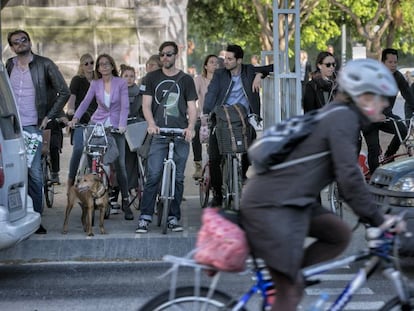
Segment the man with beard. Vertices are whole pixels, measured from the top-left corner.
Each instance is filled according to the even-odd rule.
[[[222,181],[221,160],[222,156],[219,151],[217,137],[214,129],[216,125],[215,114],[215,108],[224,105],[242,104],[246,111],[247,115],[254,114],[260,118],[260,98],[259,94],[261,79],[273,71],[273,65],[263,66],[254,66],[251,64],[243,64],[244,51],[239,45],[228,45],[225,52],[224,67],[215,70],[212,80],[209,85],[203,108],[203,114],[210,114],[210,119],[211,123],[210,130],[209,145],[208,154],[209,154],[211,183],[213,192],[213,198],[209,205],[216,206],[221,206],[223,198],[222,189]],[[246,181],[246,173],[249,167],[249,163],[246,152],[242,156],[242,178]],[[252,127],[250,130],[251,135],[250,139],[254,139],[257,135]]]
[[[32,52],[32,43],[29,34],[23,30],[16,30],[9,33],[7,38],[11,49],[17,55],[7,60],[6,65],[7,70],[10,77],[11,84],[17,103],[23,129],[26,133],[42,135],[42,132],[46,127],[50,121],[60,117],[64,107],[70,96],[70,91],[63,77],[58,68],[53,61],[48,58],[37,55]],[[33,200],[34,210],[41,214],[43,209],[42,195],[43,187],[43,180],[41,162],[41,141],[28,170],[28,193]],[[36,233],[41,234],[47,233],[46,229],[41,224]],[[56,96],[47,96],[50,94],[56,94]]]
[[[176,165],[175,195],[170,207],[168,219],[168,228],[174,232],[184,231],[179,222],[181,215],[180,205],[182,200],[184,187],[184,171],[189,152],[190,143],[195,133],[194,128],[196,120],[196,106],[197,94],[193,79],[190,75],[184,73],[175,66],[178,50],[177,43],[170,41],[165,41],[159,48],[159,54],[162,64],[162,68],[148,73],[141,87],[144,91],[142,101],[143,114],[148,124],[148,134],[153,135],[147,160],[147,173],[141,205],[141,212],[135,233],[147,233],[153,215],[156,196],[163,171],[163,162],[168,152],[169,139],[160,135],[160,128],[180,128],[184,130],[184,139],[179,137],[175,138],[174,160]]]

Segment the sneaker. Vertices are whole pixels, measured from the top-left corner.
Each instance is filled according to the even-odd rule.
[[[145,219],[141,219],[138,221],[138,225],[135,232],[138,233],[147,233],[148,231],[148,221],[144,220]]]
[[[214,196],[211,201],[210,201],[208,205],[212,207],[220,207],[222,206],[222,202],[223,200],[221,196]]]
[[[51,172],[51,173],[50,177],[49,182],[53,184],[57,184],[60,185],[60,182],[59,173],[55,172]]]
[[[110,214],[120,214],[121,210],[121,208],[120,204],[119,204],[115,202],[110,202],[111,206],[111,209]]]
[[[168,223],[168,227],[171,231],[176,232],[181,232],[183,231],[183,227],[182,226],[178,224],[178,222],[176,218],[172,218]]]

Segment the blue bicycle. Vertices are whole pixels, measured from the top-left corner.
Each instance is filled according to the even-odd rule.
[[[166,274],[172,274],[170,290],[162,293],[153,298],[138,310],[149,311],[184,310],[188,311],[213,310],[222,310],[234,311],[247,310],[247,303],[255,295],[260,295],[262,301],[260,310],[265,311],[271,310],[271,304],[277,296],[267,270],[262,261],[255,259],[251,259],[247,266],[253,276],[254,283],[237,301],[225,293],[216,289],[219,281],[220,272],[211,267],[198,264],[190,258],[184,258],[167,255],[164,260],[174,265]],[[334,301],[324,310],[335,311],[343,310],[355,294],[376,271],[382,270],[383,274],[393,286],[392,287],[396,295],[380,307],[379,311],[414,310],[414,290],[409,281],[404,275],[400,268],[398,254],[398,244],[399,236],[393,232],[392,228],[398,224],[403,218],[403,214],[389,220],[385,229],[373,228],[367,228],[367,234],[368,248],[358,253],[344,258],[322,263],[303,269],[302,272],[308,284],[315,284],[319,282],[315,277],[332,270],[358,262],[362,262],[361,268],[357,271],[352,279]],[[184,287],[176,287],[177,280],[180,266],[195,268],[195,281],[193,285]],[[213,271],[216,272],[208,287],[201,285],[201,271]]]

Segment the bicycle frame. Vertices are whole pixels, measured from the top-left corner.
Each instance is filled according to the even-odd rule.
[[[364,266],[357,272],[352,280],[347,284],[342,292],[338,296],[335,301],[327,310],[332,311],[338,311],[342,310],[352,298],[355,293],[360,289],[379,267],[381,263],[384,264],[383,273],[386,278],[393,284],[396,293],[401,301],[405,303],[409,302],[408,288],[403,279],[402,273],[398,268],[397,259],[393,258],[389,253],[389,248],[393,247],[394,237],[389,235],[384,241],[383,245],[376,245],[379,241],[370,241],[371,245],[371,249],[355,255],[348,256],[342,259],[334,260],[309,267],[302,270],[304,278],[308,280],[312,277],[334,269],[343,267],[356,262],[364,261]]]
[[[269,274],[264,264],[258,263],[255,259],[249,258],[247,262],[247,271],[249,271],[253,274],[252,278],[255,282],[229,310],[234,311],[242,310],[255,294],[260,294],[263,302],[261,310],[265,311],[270,310],[273,297],[275,293],[272,280],[266,278]],[[194,296],[200,296],[201,280],[201,271],[214,271],[214,275],[210,283],[208,295],[205,298],[210,299],[216,290],[221,276],[221,272],[209,266],[202,265],[197,263],[192,259],[187,257],[178,257],[171,255],[165,255],[162,261],[170,262],[174,266],[160,277],[161,278],[171,274],[171,278],[169,296],[170,301],[175,298],[175,291],[178,278],[179,267],[189,267],[194,268]],[[200,310],[204,310],[200,305]]]
[[[174,143],[172,139],[169,143],[169,149],[167,158],[164,160],[163,175],[161,186],[161,193],[160,198],[163,199],[173,199],[175,195],[175,183],[176,169],[176,165],[173,159],[174,149]],[[170,185],[169,189],[168,190],[167,186]],[[168,181],[168,176],[170,177]]]

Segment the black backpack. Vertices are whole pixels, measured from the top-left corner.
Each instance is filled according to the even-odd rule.
[[[284,162],[287,157],[299,143],[303,141],[313,130],[318,121],[331,112],[343,109],[349,109],[345,106],[339,106],[332,109],[325,111],[321,109],[311,111],[303,115],[292,117],[274,125],[264,131],[263,136],[255,141],[248,150],[248,155],[254,169],[257,174],[262,174],[268,171],[282,168],[321,157],[330,153],[330,151],[326,151],[306,156],[290,161]]]

